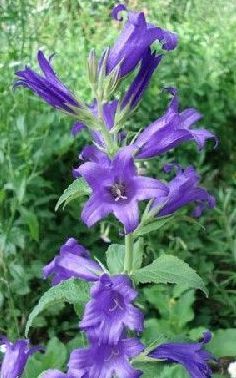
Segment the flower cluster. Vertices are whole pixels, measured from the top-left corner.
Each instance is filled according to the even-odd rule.
[[[44,274],[54,276],[53,281],[55,285],[55,276],[58,282],[74,277],[90,281],[96,281],[91,288],[91,298],[85,307],[84,316],[80,323],[80,329],[86,332],[89,344],[88,348],[76,349],[71,353],[68,365],[69,371],[65,374],[55,370],[49,370],[43,374],[43,378],[58,378],[62,377],[73,378],[82,377],[111,378],[115,375],[122,378],[137,377],[141,376],[142,372],[133,368],[129,360],[139,355],[144,349],[144,345],[136,338],[127,337],[127,330],[134,331],[139,334],[143,331],[144,319],[142,312],[132,304],[137,295],[128,276],[123,274],[111,276],[105,273],[95,262],[88,258],[84,261],[73,258],[78,256],[86,250],[71,237],[60,249],[60,254],[49,265],[44,268]],[[213,358],[209,352],[203,350],[204,344],[209,342],[211,338],[210,332],[206,332],[203,336],[203,340],[198,343],[170,343],[160,345],[148,353],[148,357],[155,359],[183,364],[193,378],[205,378],[210,377],[211,371],[206,363]],[[90,268],[92,262],[97,273],[93,276],[84,274]]]
[[[208,378],[212,374],[207,362],[214,357],[203,349],[205,343],[209,343],[211,336],[209,332],[204,333],[202,341],[195,343],[168,343],[145,349],[139,337],[144,328],[144,315],[134,302],[138,294],[132,281],[133,259],[133,239],[142,228],[144,223],[158,222],[160,218],[172,215],[187,204],[194,204],[193,216],[200,216],[205,207],[213,208],[215,204],[214,197],[199,185],[200,177],[192,166],[184,168],[176,164],[169,164],[164,167],[165,173],[176,172],[170,181],[165,181],[141,175],[138,169],[144,160],[155,158],[188,141],[195,141],[200,151],[208,139],[215,139],[215,147],[218,142],[213,133],[201,128],[193,128],[194,124],[203,117],[197,110],[190,108],[180,111],[177,88],[166,88],[171,99],[166,112],[132,139],[128,131],[123,128],[127,118],[139,104],[153,74],[163,59],[166,52],[175,49],[178,41],[177,35],[147,22],[144,13],[129,11],[124,4],[119,4],[112,10],[112,17],[120,23],[123,19],[121,12],[126,13],[127,19],[118,37],[113,46],[105,50],[100,59],[91,51],[88,62],[89,78],[95,99],[89,104],[82,103],[59,79],[51,66],[51,58],[47,59],[40,50],[38,54],[38,60],[43,76],[28,67],[16,73],[18,77],[15,86],[27,87],[52,106],[72,116],[76,121],[72,128],[74,137],[84,129],[89,131],[93,144],[85,146],[79,156],[82,162],[78,167],[73,169],[73,177],[90,186],[90,197],[84,205],[81,218],[89,228],[111,214],[122,224],[125,237],[124,269],[113,275],[102,265],[91,258],[90,253],[72,237],[60,249],[59,253],[43,270],[44,278],[52,277],[52,285],[57,285],[71,278],[88,281],[90,288],[90,299],[86,305],[79,328],[87,335],[88,347],[73,350],[70,356],[67,373],[52,369],[43,373],[42,378],[111,378],[115,376],[122,378],[137,378],[144,373],[135,368],[134,360],[140,355],[148,361],[160,360],[165,362],[182,364],[193,378]],[[20,377],[29,353],[27,342],[22,340],[13,345],[6,341],[7,349],[1,369],[1,377]],[[117,97],[113,95],[123,78],[134,72],[134,77],[126,90]],[[16,361],[13,368],[8,357],[8,352],[14,354]],[[154,42],[159,44],[162,52],[157,54],[153,46]],[[142,214],[140,202],[149,201]],[[22,345],[20,353],[17,345]]]

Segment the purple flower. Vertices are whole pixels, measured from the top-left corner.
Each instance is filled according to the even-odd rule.
[[[173,362],[181,364],[184,366],[192,378],[209,378],[213,375],[207,363],[210,360],[214,359],[212,355],[208,351],[203,350],[204,344],[208,343],[211,339],[211,333],[208,331],[204,333],[202,341],[197,343],[171,343],[163,344],[159,346],[149,353],[149,356],[156,359],[166,360],[169,362]]]
[[[197,203],[197,207],[195,209],[193,213],[194,216],[200,216],[203,209],[207,203],[210,208],[213,208],[215,205],[215,201],[214,197],[209,194],[204,188],[198,186],[200,178],[195,169],[191,166],[185,169],[178,168],[177,174],[168,184],[169,192],[167,196],[161,196],[157,197],[153,203],[152,208],[161,208],[158,213],[158,217],[171,214],[180,208],[192,202]],[[165,168],[169,170],[169,166]]]
[[[166,152],[183,142],[191,140],[195,141],[200,149],[204,147],[205,141],[212,138],[216,140],[216,137],[210,132],[205,129],[191,129],[190,127],[202,117],[202,115],[192,108],[185,109],[183,112],[179,113],[179,103],[176,89],[172,88],[167,88],[168,92],[172,94],[173,97],[168,108],[166,113],[160,118],[147,127],[138,137],[135,142],[135,145],[138,151],[136,157],[136,158],[141,159],[151,158]]]
[[[148,86],[153,73],[161,61],[163,55],[158,55],[154,52],[152,53],[150,47],[143,57],[141,63],[139,70],[136,76],[125,95],[121,105],[123,109],[128,103],[131,109],[132,109],[137,105],[141,98],[145,90]]]
[[[138,339],[125,338],[120,340],[116,345],[104,344],[99,344],[94,341],[92,342],[91,346],[85,349],[78,349],[73,351],[70,356],[69,365],[69,371],[77,377],[90,378],[111,378],[114,376],[125,378],[138,378],[143,373],[134,369],[129,363],[129,359],[139,355],[145,349]]]
[[[45,101],[54,107],[69,113],[74,113],[73,107],[80,107],[80,105],[73,95],[69,90],[59,79],[53,69],[50,63],[52,56],[47,60],[42,51],[38,51],[38,62],[41,69],[43,75],[39,75],[38,73],[34,71],[30,68],[26,66],[24,70],[16,72],[16,75],[20,78],[15,82],[14,87],[24,86],[30,89]]]
[[[133,288],[130,279],[124,275],[109,276],[105,274],[100,277],[98,282],[94,284],[91,290],[91,299],[86,305],[83,319],[80,323],[80,328],[86,331],[89,336],[96,339],[100,343],[104,343],[117,344],[123,332],[125,327],[139,332],[143,331],[143,315],[141,311],[132,305],[132,303],[138,294]]]
[[[1,378],[16,378],[20,377],[23,372],[28,359],[32,354],[40,349],[39,347],[30,348],[28,340],[21,339],[15,342],[16,343],[12,343],[5,337],[1,337],[0,344],[1,345],[0,350],[4,355],[3,360],[0,367],[0,374]]]
[[[53,259],[49,264],[45,266],[43,270],[44,278],[46,278],[51,275],[53,275],[52,285],[55,285],[59,283],[72,277],[83,279],[89,281],[94,281],[98,280],[99,274],[103,273],[102,268],[94,261],[90,259],[88,251],[82,246],[73,238],[69,238],[65,244],[60,248],[60,254]]]
[[[105,166],[101,163],[88,162],[80,166],[78,171],[84,178],[92,189],[93,193],[85,205],[81,216],[83,221],[90,227],[98,221],[111,213],[125,226],[126,233],[130,233],[138,226],[139,216],[138,202],[141,200],[156,198],[160,195],[167,192],[166,187],[160,181],[147,177],[138,176],[136,170],[132,154],[132,148],[124,148],[118,152],[111,162],[109,166]]]
[[[108,74],[120,63],[120,77],[125,76],[132,71],[144,56],[151,45],[157,40],[161,42],[163,50],[171,50],[175,48],[178,40],[177,35],[146,22],[145,17],[143,12],[135,12],[127,11],[125,5],[120,4],[113,9],[112,14],[113,18],[119,21],[122,20],[119,16],[120,11],[126,10],[128,13],[128,19],[120,35],[113,46],[110,50],[106,64],[107,74]]]

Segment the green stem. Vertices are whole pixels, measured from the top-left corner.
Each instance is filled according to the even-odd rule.
[[[104,121],[103,112],[103,105],[102,101],[96,92],[97,105],[98,107],[98,116],[100,123],[101,128],[101,132],[103,136],[105,142],[107,146],[107,151],[109,155],[113,156],[114,154],[117,150],[117,144],[115,141],[115,137],[113,140],[113,137],[107,128]]]
[[[131,233],[125,236],[125,249],[124,266],[124,272],[128,274],[129,274],[132,272],[133,264],[133,236]]]

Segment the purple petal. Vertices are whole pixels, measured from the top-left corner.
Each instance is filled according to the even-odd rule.
[[[84,124],[80,122],[75,122],[72,127],[71,132],[74,137],[84,129],[86,128]]]
[[[128,10],[127,9],[127,7],[123,4],[119,4],[115,6],[114,6],[112,11],[111,14],[112,18],[118,21],[122,21],[123,19],[123,17],[120,17],[119,14],[120,12]]]
[[[168,194],[169,190],[166,185],[157,180],[152,178],[139,176],[135,180],[135,184],[137,191],[136,198],[140,200],[150,199],[154,198]]]
[[[124,225],[126,234],[133,232],[137,227],[139,222],[139,212],[138,205],[136,201],[132,201],[127,204],[123,205],[119,205],[113,206],[113,211],[118,220]]]
[[[84,207],[82,212],[81,217],[85,224],[89,227],[93,226],[94,224],[100,220],[108,215],[112,210],[110,205],[109,207],[109,204],[103,202],[99,196],[99,194],[93,194],[90,198],[86,203]]]

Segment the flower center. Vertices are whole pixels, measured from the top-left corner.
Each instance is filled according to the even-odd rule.
[[[110,189],[110,191],[112,195],[115,200],[115,201],[119,201],[121,199],[127,199],[127,196],[125,194],[125,186],[122,184],[115,183]]]
[[[118,307],[120,310],[124,310],[124,309],[119,302],[118,299],[113,299],[113,306],[110,308],[109,309],[110,312],[112,312],[116,310]]]
[[[119,354],[119,350],[117,350],[113,349],[111,352],[111,354],[107,357],[109,358],[107,358],[103,361],[108,362],[114,358],[112,357],[116,357],[119,356],[120,352]]]

